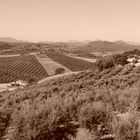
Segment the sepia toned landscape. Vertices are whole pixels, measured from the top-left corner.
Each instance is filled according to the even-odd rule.
[[[0,140],[140,140],[140,27],[140,0],[132,0],[0,0]]]
[[[83,139],[91,140],[107,139],[122,140],[120,139],[132,140],[139,139],[139,110],[140,62],[140,45],[131,45],[126,42],[93,41],[80,48],[80,50],[76,43],[71,47],[68,43],[64,43],[63,46],[59,43],[46,43],[10,42],[0,42],[1,47],[0,62],[0,139],[5,140],[16,140],[20,139],[25,140],[85,140]],[[92,62],[88,60],[88,59],[94,60]],[[91,51],[88,51],[90,46]],[[102,44],[101,48],[99,44]],[[99,47],[96,49],[96,45]]]

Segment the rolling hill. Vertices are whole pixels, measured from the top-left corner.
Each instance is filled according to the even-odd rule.
[[[139,49],[140,47],[140,45],[133,45],[123,41],[114,41],[116,42],[104,41],[98,40],[96,41],[91,41],[83,46],[80,47],[79,45],[75,45],[74,47],[74,44],[72,48],[71,46],[71,51],[76,52],[82,52],[93,53],[93,54],[97,52],[103,53],[107,53],[109,52],[114,53],[118,53],[126,51],[133,49]]]
[[[140,68],[139,66],[131,65],[122,59],[129,57],[135,57],[140,55],[140,51],[130,51],[116,57],[106,58],[102,58],[102,64],[107,64],[108,67],[103,67],[102,71],[101,69],[88,70],[75,74],[46,81],[42,84],[38,85],[34,85],[18,90],[10,92],[4,92],[0,94],[0,115],[1,113],[0,122],[0,126],[2,126],[0,130],[0,134],[1,138],[10,136],[12,138],[16,140],[20,139],[25,140],[42,140],[46,139],[53,140],[60,140],[64,139],[75,140],[84,140],[90,138],[96,140],[102,139],[125,140],[134,140],[139,137],[140,126],[139,121],[140,106],[139,102]],[[117,63],[109,66],[110,62],[111,62]],[[122,66],[119,64],[121,59]],[[11,134],[7,134],[8,131]],[[116,60],[118,61],[111,61]]]
[[[95,56],[101,55],[99,56],[110,54],[122,53],[122,52],[134,49],[140,49],[140,45],[135,43],[122,41],[114,41],[114,42],[98,40],[94,41],[78,41],[60,42],[42,42],[36,43],[17,41],[13,39],[13,42],[11,38],[2,38],[1,40],[0,38],[0,48],[1,50],[5,50],[8,49],[8,53],[22,53],[20,52],[24,50],[24,52],[41,51],[48,49],[60,50],[63,53],[71,53],[75,54],[79,56],[90,58],[97,57]],[[11,39],[11,42],[10,40]]]
[[[0,42],[1,48],[1,53],[19,54],[23,51],[29,55],[24,55],[18,56],[10,59],[1,57],[1,69],[0,73],[3,81],[2,75],[8,75],[6,80],[10,77],[14,77],[17,81],[18,77],[27,78],[28,73],[31,76],[35,75],[38,81],[39,80],[49,75],[47,74],[35,57],[31,56],[28,53],[36,51],[38,53],[43,56],[46,55],[50,60],[55,62],[54,64],[58,63],[67,68],[76,74],[61,76],[57,75],[56,78],[51,78],[40,84],[35,83],[24,88],[9,92],[7,91],[0,92],[0,139],[4,140],[5,138],[13,140],[42,140],[46,139],[51,140],[79,140],[92,139],[96,140],[108,138],[115,140],[135,140],[136,138],[140,139],[138,132],[140,131],[140,123],[139,125],[140,117],[139,91],[140,79],[140,67],[137,65],[128,63],[127,59],[132,58],[139,59],[140,54],[139,45],[135,45],[120,41],[112,42],[99,40],[97,41],[92,41],[82,44],[73,41],[66,43],[59,42],[42,44],[44,43]],[[75,56],[79,56],[93,58],[97,58],[97,62],[93,63],[69,56],[69,54],[74,54]],[[101,54],[101,57],[95,57],[96,53]],[[41,62],[48,65],[51,62],[45,63],[43,58]],[[111,54],[105,57],[104,54]],[[133,63],[137,63],[140,60],[137,60]]]

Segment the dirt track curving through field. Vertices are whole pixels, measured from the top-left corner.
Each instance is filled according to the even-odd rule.
[[[11,57],[20,56],[22,54],[0,54],[0,57]],[[38,53],[36,52],[34,53],[28,53],[28,55],[36,55]]]
[[[67,56],[78,59],[84,60],[88,62],[92,62],[93,63],[97,61],[97,59],[88,58],[76,56],[70,55]]]
[[[48,77],[41,80],[37,82],[37,84],[41,84],[45,82],[50,80],[55,79],[62,77],[64,77],[70,75],[75,74],[75,75],[83,71],[79,71],[77,72],[72,72],[61,74]]]
[[[0,55],[0,57],[11,57],[20,56],[20,54],[14,54],[10,55]]]

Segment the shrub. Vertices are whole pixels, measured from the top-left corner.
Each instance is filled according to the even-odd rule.
[[[132,56],[133,57],[135,55],[140,55],[140,50],[136,49],[132,49],[134,50],[131,50],[124,52],[124,55],[127,56]]]
[[[41,100],[35,101],[31,105],[28,101],[21,104],[16,109],[13,113],[12,116],[13,121],[17,130],[15,134],[14,135],[14,139],[17,140],[45,140],[43,139],[52,140],[58,140],[67,139],[69,135],[73,135],[74,136],[76,132],[75,127],[71,124],[64,106],[62,105],[62,101],[60,98],[54,97],[56,98],[51,98],[44,102],[41,102]]]
[[[100,102],[92,102],[94,103],[89,103],[82,106],[79,114],[79,121],[82,127],[84,127],[90,130],[96,130],[98,125],[100,125],[104,123],[108,122],[109,118],[109,110],[108,112],[104,104]]]
[[[138,114],[135,112],[131,112],[127,113],[119,114],[117,118],[116,115],[112,123],[112,127],[115,135],[115,140],[139,140],[140,138],[139,134],[140,132],[140,121],[138,117]]]
[[[35,81],[36,81],[34,77],[30,77],[28,80],[28,83],[31,84],[35,83]]]
[[[113,58],[114,64],[119,65],[124,65],[128,63],[127,61],[127,57],[125,55],[121,54],[116,54],[118,55],[113,55]]]
[[[8,126],[8,125],[10,121],[10,111],[9,110],[5,110],[1,111],[0,109],[0,138],[4,133],[4,132]]]
[[[57,68],[55,71],[55,75],[64,73],[65,71],[65,69],[63,68]]]
[[[99,70],[101,70],[113,67],[114,65],[113,58],[110,56],[105,56],[107,57],[103,57],[98,60],[97,59],[96,66],[97,66]]]

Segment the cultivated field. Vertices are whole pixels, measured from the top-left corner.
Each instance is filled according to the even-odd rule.
[[[73,58],[69,56],[67,56],[59,52],[53,51],[47,51],[47,53],[46,53],[49,58],[50,56],[50,58],[58,63],[59,63],[66,67],[72,71],[78,71],[90,69],[94,69],[95,68],[94,63],[85,61],[86,60],[79,59],[77,58]]]
[[[54,50],[33,55],[26,55],[10,57],[0,57],[0,72],[9,76],[11,73],[13,77],[26,79],[33,78],[38,78],[36,83],[29,86],[23,89],[22,88],[15,90],[16,87],[8,89],[11,91],[1,91],[0,96],[0,140],[68,140],[140,140],[140,91],[140,66],[138,66],[140,59],[140,50],[133,50],[125,52],[122,54],[117,54],[98,58],[97,62],[95,63],[88,62],[80,59],[70,57],[62,53],[58,50]],[[72,72],[51,76],[47,76],[54,70],[51,66],[53,62],[56,69],[56,63],[60,63],[62,67],[63,65],[74,71]],[[0,88],[6,87],[7,84],[1,84]],[[132,59],[135,61],[127,61]],[[15,77],[19,75],[19,77]]]
[[[27,81],[33,79],[31,80],[37,81],[42,79],[43,78],[48,76],[48,75],[45,70],[42,66],[38,61],[34,55],[20,55],[22,56],[5,57],[0,57],[0,83],[6,83],[17,80],[25,80]]]
[[[37,55],[36,56],[37,60],[40,62],[48,74],[48,75],[52,76],[50,75],[55,75],[55,72],[57,68],[64,68],[65,69],[65,73],[68,73],[72,71],[70,70],[64,66],[54,61],[48,57],[46,56],[48,55],[43,54],[39,54]]]

